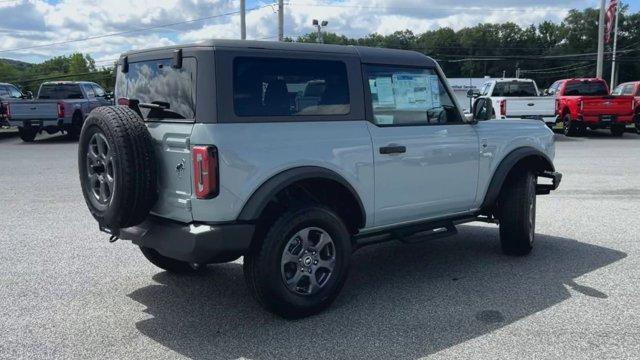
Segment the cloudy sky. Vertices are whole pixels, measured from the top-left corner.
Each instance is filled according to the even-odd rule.
[[[9,58],[38,63],[56,55],[68,54],[75,51],[89,53],[98,61],[98,65],[107,65],[122,52],[131,49],[160,46],[176,43],[192,42],[210,38],[239,38],[239,0],[0,0],[0,58]],[[416,32],[448,26],[457,29],[483,22],[502,22],[511,21],[525,26],[545,20],[560,21],[571,8],[597,7],[598,0],[445,0],[285,0],[285,35],[294,37],[312,31],[311,24],[313,17],[329,21],[328,30],[351,36],[360,36],[375,32],[384,34],[408,28]],[[249,39],[275,40],[277,36],[277,7],[267,1],[247,0],[247,33]],[[636,11],[640,10],[640,0],[625,0]],[[102,35],[121,33],[115,37]]]

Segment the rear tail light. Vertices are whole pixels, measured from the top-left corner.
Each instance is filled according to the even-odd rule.
[[[10,103],[4,103],[6,104],[2,104],[4,110],[2,114],[0,114],[1,115],[8,119],[11,117],[11,110]]]
[[[581,112],[583,111],[584,107],[584,101],[580,100],[579,104],[579,108]]]
[[[194,146],[192,150],[192,163],[194,174],[194,182],[195,194],[198,199],[208,199],[216,197],[219,192],[219,179],[218,152],[216,146]]]
[[[58,118],[64,118],[65,116],[65,108],[64,103],[59,102],[58,104],[57,102],[57,114]]]
[[[502,101],[501,99],[499,103],[500,109],[500,115],[502,116],[506,116],[506,101],[504,98]]]

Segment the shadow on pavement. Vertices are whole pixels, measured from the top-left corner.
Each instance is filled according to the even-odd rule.
[[[341,294],[331,308],[317,316],[295,321],[283,320],[262,310],[251,297],[244,284],[241,265],[236,263],[213,266],[202,275],[187,277],[176,276],[163,272],[153,277],[159,284],[138,289],[128,296],[146,306],[151,318],[135,324],[140,332],[176,352],[195,359],[214,358],[284,359],[315,358],[415,358],[428,355],[490,332],[555,305],[573,296],[588,296],[593,302],[607,298],[607,294],[579,282],[576,278],[622,259],[626,253],[569,239],[538,234],[534,251],[530,256],[522,258],[507,257],[499,253],[498,233],[495,227],[461,226],[459,235],[451,238],[411,245],[388,243],[362,249],[354,254],[350,276]]]

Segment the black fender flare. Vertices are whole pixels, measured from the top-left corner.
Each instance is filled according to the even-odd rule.
[[[362,217],[362,223],[359,227],[364,227],[366,220],[366,213],[361,199],[357,192],[349,182],[336,172],[322,167],[312,166],[305,166],[289,169],[281,172],[275,175],[261,185],[250,197],[243,207],[238,217],[238,221],[254,221],[258,219],[264,209],[275,195],[290,185],[301,180],[319,178],[335,181],[345,187],[357,201]]]
[[[504,183],[511,170],[524,159],[530,159],[539,171],[555,171],[555,168],[550,158],[542,152],[532,147],[527,146],[518,148],[512,151],[503,159],[494,172],[483,202],[481,206],[481,209],[491,208],[495,203],[500,193]]]

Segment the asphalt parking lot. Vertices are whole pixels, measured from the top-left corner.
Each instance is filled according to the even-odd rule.
[[[536,248],[528,258],[514,258],[500,255],[497,227],[480,224],[463,225],[455,237],[411,245],[389,243],[365,248],[355,253],[351,272],[344,290],[329,310],[317,316],[297,321],[285,321],[262,310],[251,298],[243,282],[241,262],[212,266],[199,276],[174,276],[159,270],[146,261],[137,248],[123,240],[109,245],[107,236],[99,232],[82,199],[77,176],[76,143],[61,136],[42,137],[28,145],[13,137],[0,140],[0,358],[84,358],[307,359],[524,358],[637,358],[640,350],[640,136],[628,133],[621,139],[611,138],[608,132],[591,133],[585,138],[567,138],[558,134],[556,166],[565,175],[560,190],[550,196],[539,198]]]

